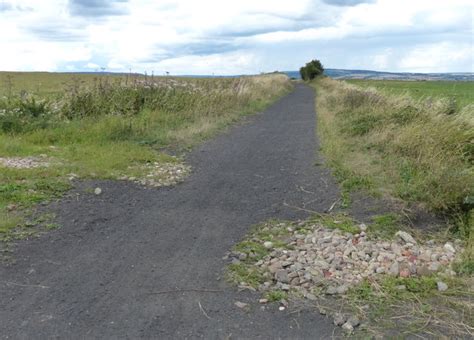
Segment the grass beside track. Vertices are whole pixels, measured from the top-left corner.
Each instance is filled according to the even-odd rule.
[[[30,230],[20,226],[35,225],[37,221],[31,221],[25,212],[38,203],[60,195],[70,187],[71,172],[81,178],[115,179],[123,176],[144,177],[147,164],[180,162],[162,150],[172,149],[179,152],[210,136],[244,116],[261,110],[279,97],[289,92],[292,87],[289,78],[281,74],[273,74],[249,77],[201,79],[183,78],[135,78],[119,76],[104,76],[31,73],[8,74],[8,84],[2,84],[0,94],[0,157],[23,157],[40,156],[49,162],[51,166],[26,169],[15,169],[0,166],[0,241],[22,236]],[[0,74],[4,81],[7,74]]]
[[[350,191],[361,189],[397,199],[401,203],[415,204],[424,209],[449,216],[453,224],[451,230],[467,243],[463,261],[459,264],[460,271],[471,275],[474,270],[474,100],[460,108],[453,109],[451,103],[442,96],[428,100],[414,98],[410,96],[391,94],[371,88],[357,86],[327,78],[321,78],[312,83],[317,93],[318,131],[322,141],[322,151],[342,186],[344,196],[347,200]],[[408,89],[412,82],[406,82]]]

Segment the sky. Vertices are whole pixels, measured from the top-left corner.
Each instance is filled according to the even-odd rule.
[[[192,0],[0,0],[0,71],[75,71],[144,72],[158,74],[254,74],[263,72],[296,70],[310,60],[319,59],[326,68],[355,69],[401,72],[473,72],[474,54],[473,34],[474,6],[471,0]]]

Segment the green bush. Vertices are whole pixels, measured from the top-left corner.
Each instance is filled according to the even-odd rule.
[[[305,66],[300,68],[300,74],[303,80],[311,80],[318,76],[323,74],[324,70],[323,66],[319,60],[315,59],[307,63],[306,64]]]

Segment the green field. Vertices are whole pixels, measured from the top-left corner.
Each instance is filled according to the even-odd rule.
[[[455,99],[458,109],[474,102],[474,82],[440,81],[409,81],[387,80],[347,80],[347,82],[353,84],[367,88],[372,87],[382,91],[388,94],[408,94],[414,98],[419,99],[428,99],[429,97],[438,98],[451,98]]]
[[[55,95],[59,94],[75,84],[86,85],[94,84],[95,81],[108,79],[110,81],[121,80],[125,80],[127,77],[131,79],[136,79],[140,76],[135,75],[129,76],[123,75],[101,74],[60,73],[40,72],[0,72],[0,96],[16,95],[21,92],[25,92],[36,95],[41,97]],[[141,76],[142,80],[145,77]]]

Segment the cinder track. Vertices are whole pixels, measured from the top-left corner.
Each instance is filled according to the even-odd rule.
[[[10,265],[0,265],[0,337],[17,339],[84,338],[266,338],[329,338],[333,333],[332,321],[312,311],[304,310],[298,313],[280,312],[275,305],[262,310],[257,302],[258,294],[237,291],[221,279],[225,264],[221,257],[245,235],[251,225],[272,218],[302,218],[307,214],[290,206],[320,211],[328,209],[338,196],[338,190],[327,171],[314,165],[317,147],[315,135],[314,91],[305,85],[296,85],[295,90],[265,111],[194,149],[188,156],[194,172],[185,182],[173,188],[159,189],[146,189],[130,183],[109,181],[77,183],[76,188],[68,197],[52,205],[63,228],[35,239],[19,242],[13,255],[16,262]],[[83,188],[100,186],[104,193],[99,196],[87,194]],[[250,311],[239,309],[234,304],[235,300],[252,303]],[[161,292],[196,288],[192,291]],[[219,292],[198,291],[211,289]]]

